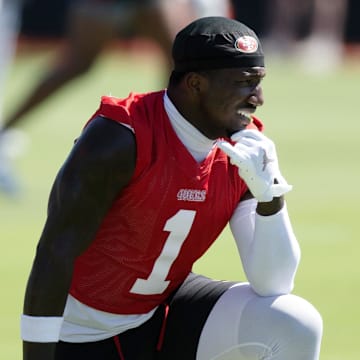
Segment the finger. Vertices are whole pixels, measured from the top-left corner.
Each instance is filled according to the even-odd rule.
[[[217,146],[225,153],[231,158],[236,157],[238,157],[238,154],[234,147],[229,143],[225,141],[217,141]]]
[[[271,188],[272,188],[272,193],[274,197],[278,197],[283,195],[288,192],[292,190],[293,186],[286,183],[284,184],[273,184]]]
[[[261,147],[262,142],[258,141],[260,140],[255,140],[251,138],[245,137],[242,138],[236,142],[236,148],[240,146],[243,148],[244,147],[248,148]],[[245,148],[244,149],[245,151]]]
[[[229,143],[225,141],[218,141],[217,144],[219,148],[229,156],[232,164],[234,164],[238,165],[242,162],[247,160],[249,157],[248,152],[249,154],[249,147],[245,145],[237,143],[236,146],[233,146]]]
[[[221,140],[216,143],[219,148],[227,155],[233,160],[237,159],[238,160],[244,160],[244,155],[246,158],[246,151],[243,150],[245,149],[240,149],[241,145],[242,144],[238,144],[236,147],[236,148],[230,144],[226,141]]]
[[[232,140],[237,142],[240,141],[245,138],[248,138],[259,141],[266,139],[267,139],[260,131],[253,129],[247,129],[240,131],[232,135],[231,138]]]

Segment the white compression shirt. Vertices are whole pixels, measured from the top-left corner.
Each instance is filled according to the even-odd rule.
[[[230,222],[230,227],[236,242],[242,262],[245,273],[251,286],[256,293],[261,296],[272,296],[286,294],[290,293],[294,286],[294,280],[296,272],[300,259],[300,248],[292,228],[289,218],[286,203],[280,211],[273,215],[267,216],[262,216],[256,213],[257,200],[251,199],[240,203],[234,212]]]

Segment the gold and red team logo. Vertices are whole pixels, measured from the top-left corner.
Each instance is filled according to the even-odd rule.
[[[258,44],[257,40],[253,37],[248,35],[246,35],[239,37],[235,42],[235,48],[239,51],[245,53],[252,53],[256,52],[258,48]]]

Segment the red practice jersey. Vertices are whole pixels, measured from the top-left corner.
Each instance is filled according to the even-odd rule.
[[[136,314],[145,313],[162,303],[182,282],[190,272],[194,263],[209,247],[216,239],[227,224],[242,196],[247,190],[247,186],[239,177],[237,168],[230,164],[226,155],[216,146],[201,163],[197,163],[179,139],[173,129],[164,107],[163,101],[164,91],[145,94],[131,94],[125,99],[110,97],[103,97],[99,109],[94,116],[100,115],[126,125],[133,129],[136,138],[137,156],[135,172],[129,185],[121,192],[104,219],[91,245],[76,261],[70,293],[81,302],[96,309],[108,312],[122,314]],[[261,124],[256,118],[254,123],[261,128]]]

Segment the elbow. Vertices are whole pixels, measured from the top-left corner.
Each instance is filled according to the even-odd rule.
[[[248,272],[247,275],[248,280],[254,292],[263,297],[285,295],[291,293],[294,288],[294,283],[297,270],[300,260],[300,248],[298,251],[294,252],[292,257],[279,266],[279,263],[275,266],[264,266]]]
[[[250,281],[250,285],[254,292],[258,295],[262,297],[267,297],[285,295],[291,293],[294,287],[294,281],[290,281],[285,283],[280,283],[272,281],[269,281],[265,283],[263,282]]]
[[[45,245],[40,242],[37,248],[36,254],[33,265],[33,269],[35,269],[39,272],[45,274],[49,274],[46,276],[52,276],[55,278],[59,277],[67,278],[71,278],[75,260],[75,258],[71,252],[66,250],[66,246],[58,247],[52,246],[49,244]]]

